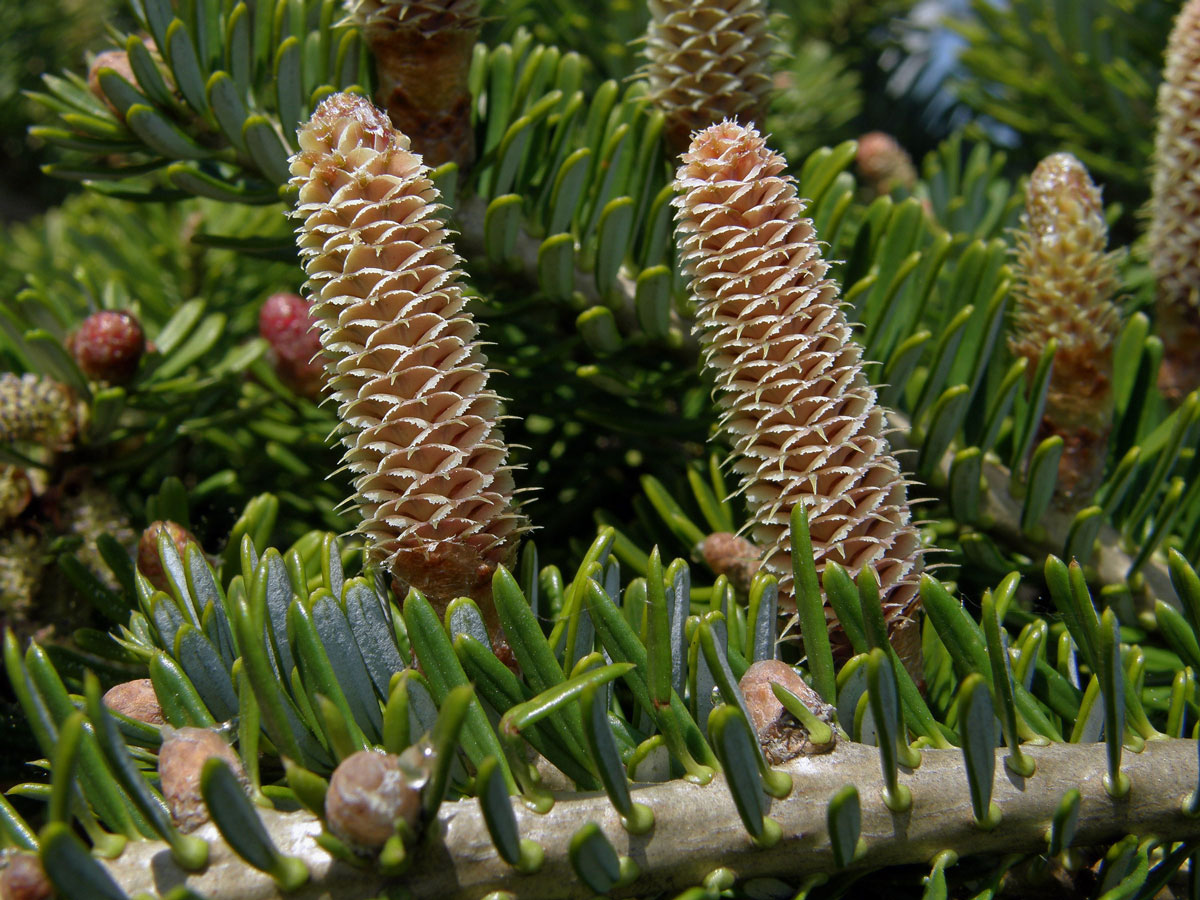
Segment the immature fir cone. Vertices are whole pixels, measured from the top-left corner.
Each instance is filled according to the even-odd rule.
[[[920,655],[914,616],[918,598],[916,580],[922,567],[919,537],[910,522],[905,481],[884,437],[888,423],[860,367],[861,352],[839,307],[838,288],[827,275],[811,220],[801,218],[803,207],[781,156],[771,151],[756,131],[728,121],[699,132],[682,158],[677,180],[677,225],[684,263],[698,307],[696,329],[704,345],[704,358],[715,377],[724,430],[734,441],[733,465],[751,513],[750,536],[764,551],[764,564],[780,578],[781,607],[794,609],[788,518],[797,503],[807,507],[818,572],[832,559],[856,575],[869,565],[878,576],[887,620],[900,653],[912,661]],[[829,606],[825,612],[836,646],[846,644]]]
[[[651,100],[667,116],[666,135],[674,153],[686,150],[692,132],[726,118],[736,118],[744,123],[761,122],[772,82],[767,61],[772,48],[765,0],[648,0],[652,19],[648,28],[645,51],[648,61],[642,72],[648,82]]]
[[[290,161],[303,221],[298,238],[327,360],[327,377],[344,426],[345,463],[355,476],[356,500],[364,518],[360,527],[375,555],[400,579],[443,605],[458,595],[489,597],[491,575],[498,563],[511,563],[525,521],[513,506],[513,479],[500,429],[501,399],[487,387],[486,360],[477,341],[477,326],[465,308],[458,265],[427,169],[381,111],[362,98],[342,93],[325,100],[299,134],[301,151]]]
[[[1176,402],[1200,384],[1200,0],[1188,0],[1177,18],[1167,46],[1165,67],[1157,98],[1158,120],[1153,169],[1149,253],[1158,288],[1158,332],[1164,342],[1164,357],[1159,376],[1159,386],[1166,398]]]
[[[1014,297],[1010,351],[1029,360],[1027,371],[1032,375],[1047,341],[1056,337],[1058,344],[1039,439],[1058,434],[1065,441],[1056,491],[1057,504],[1067,510],[1088,504],[1102,477],[1112,416],[1112,358],[1119,314],[1111,299],[1118,286],[1116,253],[1106,253],[1107,231],[1099,189],[1092,182],[1085,167],[1071,154],[1058,153],[1044,159],[1036,168],[1026,189],[1026,206],[1017,238]]]
[[[360,27],[375,59],[378,85],[374,100],[387,111],[395,128],[411,138],[413,151],[422,155],[427,166],[435,167],[450,160],[465,168],[474,161],[474,134],[470,122],[471,97],[467,83],[471,57],[480,29],[480,0],[347,0],[353,19]]]

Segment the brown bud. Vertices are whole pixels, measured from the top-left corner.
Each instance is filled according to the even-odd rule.
[[[166,530],[182,558],[189,543],[199,544],[196,538],[186,529],[177,523],[167,520],[152,522],[143,532],[138,543],[136,564],[138,569],[157,590],[168,591],[168,582],[158,552],[158,536],[161,531]]]
[[[164,725],[163,713],[150,679],[145,678],[134,680],[116,685],[103,695],[103,703],[111,710],[132,719],[154,725]]]
[[[709,535],[698,547],[705,562],[717,576],[725,575],[739,596],[748,594],[750,584],[760,567],[760,551],[753,543],[746,539],[728,532],[718,532]]]
[[[0,900],[48,900],[54,896],[54,891],[37,854],[24,852],[18,852],[8,857],[0,871]]]
[[[749,667],[739,682],[754,729],[768,762],[777,765],[801,755],[809,756],[826,753],[833,749],[834,743],[815,744],[810,740],[808,732],[786,709],[773,692],[771,685],[777,683],[796,695],[814,715],[830,724],[834,721],[834,708],[828,704],[789,666],[780,660],[770,659],[757,661]]]
[[[916,183],[917,173],[910,156],[894,137],[884,132],[874,131],[861,136],[858,140],[856,163],[861,178],[875,195],[887,194],[897,187],[911,189]]]
[[[168,726],[164,731],[164,740],[159,752],[158,767],[162,792],[175,823],[184,832],[193,831],[208,820],[208,814],[200,791],[200,782],[203,765],[209,758],[218,757],[227,762],[244,787],[248,787],[248,781],[241,763],[233,749],[216,730],[190,727],[172,729]]]
[[[397,822],[403,822],[409,829],[415,829],[419,820],[421,804],[419,787],[414,785],[399,756],[376,751],[359,751],[344,759],[333,772],[325,803],[327,825],[332,833],[358,848],[379,848],[396,832]]]
[[[100,81],[100,71],[105,68],[113,70],[127,81],[136,85],[136,79],[126,51],[118,49],[110,49],[99,54],[95,57],[88,71],[87,80],[89,90],[108,107],[118,118],[122,118],[118,109],[110,100],[104,91]]]

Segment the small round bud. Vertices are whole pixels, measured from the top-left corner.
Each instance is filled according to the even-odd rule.
[[[201,794],[200,783],[203,766],[208,759],[215,757],[225,759],[244,787],[248,787],[248,781],[241,762],[228,742],[215,730],[191,727],[174,729],[167,726],[164,730],[164,740],[159,752],[158,767],[162,792],[174,822],[183,832],[191,832],[208,820],[208,813]]]
[[[91,379],[123,385],[133,379],[146,346],[145,336],[137,319],[128,312],[105,310],[93,314],[87,318],[69,340],[69,346],[81,370]]]
[[[359,848],[372,849],[381,847],[396,831],[398,821],[405,823],[410,830],[418,825],[421,806],[420,789],[413,785],[398,756],[376,751],[359,751],[344,759],[333,772],[325,803],[327,825],[333,834]]]
[[[294,293],[277,293],[268,297],[261,308],[259,318],[259,334],[270,343],[277,375],[298,394],[313,399],[319,398],[324,372],[319,334],[319,330],[315,328],[308,301]]]
[[[814,744],[809,738],[808,732],[783,705],[774,694],[771,685],[777,683],[797,696],[814,715],[828,723],[833,723],[834,711],[790,666],[779,660],[770,659],[757,661],[749,667],[739,682],[754,729],[768,763],[777,765],[801,755],[815,755],[831,751],[834,744]]]
[[[0,865],[0,900],[48,900],[54,896],[54,890],[36,853],[18,852],[9,856]]]
[[[114,711],[132,719],[154,725],[164,725],[164,716],[150,679],[144,678],[118,684],[105,693],[102,699],[105,706]]]
[[[160,520],[152,523],[144,530],[138,542],[136,565],[138,570],[155,588],[164,592],[168,591],[168,583],[158,551],[158,534],[165,529],[177,549],[182,559],[185,554],[186,548],[189,543],[199,544],[196,538],[185,528],[177,523],[167,520]]]
[[[878,195],[889,194],[896,186],[911,190],[917,179],[917,173],[910,156],[893,136],[884,132],[876,131],[862,135],[858,140],[856,163],[861,179]]]

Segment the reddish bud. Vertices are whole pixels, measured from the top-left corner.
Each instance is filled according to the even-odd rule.
[[[259,333],[271,346],[277,375],[299,395],[315,399],[319,396],[323,380],[324,369],[320,351],[319,331],[315,328],[309,302],[294,293],[277,293],[268,297],[261,308],[259,318]]]
[[[911,190],[916,183],[917,173],[910,156],[892,135],[878,131],[874,131],[863,135],[858,139],[856,162],[859,173],[864,182],[877,195],[889,194],[896,186]]]
[[[136,564],[138,569],[157,590],[168,591],[168,584],[158,551],[158,535],[164,529],[174,543],[181,557],[185,556],[186,548],[189,543],[200,544],[197,540],[187,529],[175,522],[162,520],[151,523],[143,532],[138,543]]]
[[[48,900],[54,896],[54,891],[37,854],[21,852],[9,856],[0,872],[0,900]]]
[[[146,347],[145,336],[136,318],[127,312],[106,310],[90,315],[69,339],[68,345],[82,371],[93,380],[124,384],[132,379]]]
[[[245,787],[248,783],[242,764],[233,749],[216,730],[190,727],[172,729],[168,727],[164,732],[164,740],[159,752],[158,767],[163,797],[177,826],[184,832],[193,831],[209,819],[200,789],[201,773],[206,760],[215,757],[225,760]]]

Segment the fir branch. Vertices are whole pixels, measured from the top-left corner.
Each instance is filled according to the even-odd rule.
[[[637,788],[632,797],[655,811],[655,829],[641,837],[626,833],[605,796],[561,797],[546,815],[516,809],[520,834],[545,848],[545,864],[536,874],[519,875],[498,858],[476,800],[446,803],[414,852],[411,869],[397,881],[416,899],[467,900],[495,891],[516,891],[525,900],[593,896],[578,880],[569,860],[570,839],[582,822],[597,822],[619,855],[632,857],[643,871],[636,890],[679,891],[698,884],[716,867],[731,867],[741,879],[774,874],[796,879],[836,872],[826,821],[827,802],[842,784],[856,784],[861,799],[863,851],[850,866],[856,870],[926,862],[942,849],[964,856],[979,853],[1046,853],[1046,829],[1068,790],[1082,794],[1074,846],[1099,844],[1132,833],[1152,833],[1165,842],[1200,837],[1200,818],[1187,817],[1181,806],[1195,788],[1195,741],[1174,739],[1148,742],[1141,754],[1126,753],[1122,767],[1134,788],[1124,799],[1112,800],[1102,782],[1107,769],[1105,744],[1055,744],[1022,748],[1037,766],[1031,778],[997,777],[993,795],[1003,826],[986,832],[974,823],[968,783],[959,750],[923,750],[920,766],[902,778],[915,798],[910,812],[893,814],[881,800],[884,783],[875,747],[842,744],[832,754],[798,759],[779,768],[794,780],[790,795],[771,804],[770,814],[783,828],[783,839],[771,849],[760,849],[745,832],[724,780],[718,777],[704,788],[683,780]],[[210,900],[315,900],[335,893],[339,900],[363,900],[379,896],[387,881],[373,868],[355,868],[336,862],[315,841],[322,823],[309,813],[260,812],[276,847],[305,861],[312,878],[303,888],[283,895],[268,875],[249,869],[208,824],[194,833],[212,841],[209,868],[196,875],[179,870],[162,842],[134,842],[106,868],[127,892],[154,891],[184,883]],[[994,768],[1003,773],[1006,749],[997,749]]]

